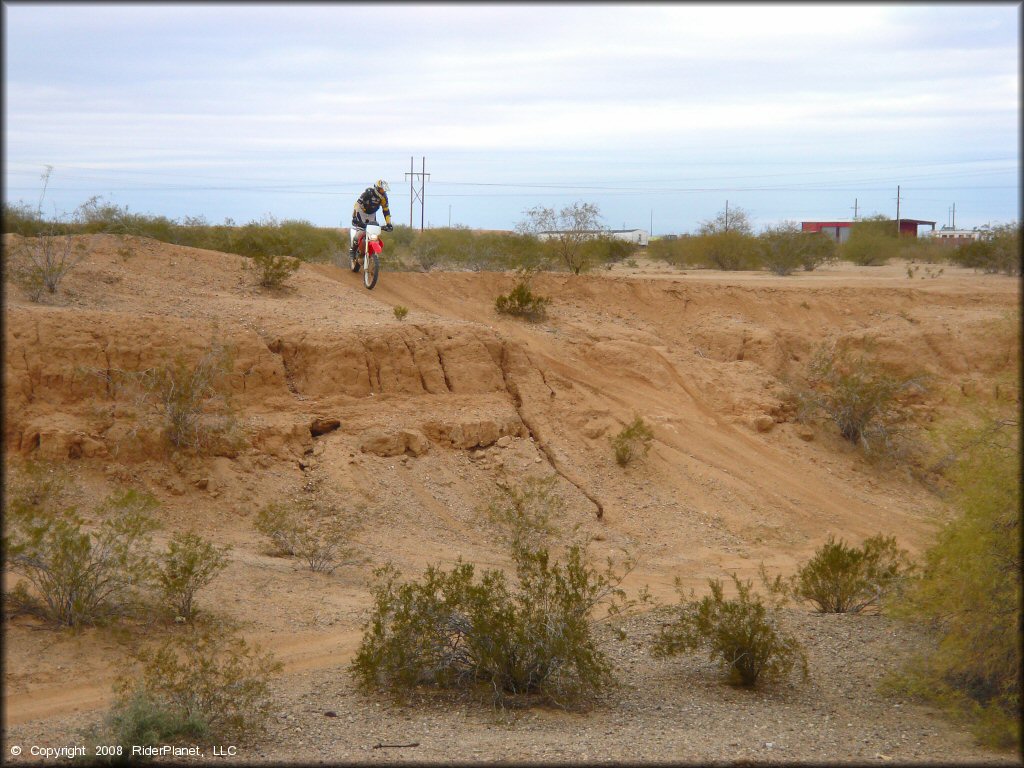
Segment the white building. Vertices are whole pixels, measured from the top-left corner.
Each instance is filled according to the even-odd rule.
[[[972,241],[982,240],[991,235],[985,230],[973,229],[969,230],[961,229],[956,229],[949,226],[945,226],[937,230],[925,233],[925,237],[951,245],[958,245]]]
[[[618,230],[588,230],[581,233],[589,237],[610,237],[628,242],[633,243],[642,247],[647,247],[649,240],[649,231],[641,229],[622,229]],[[545,230],[537,233],[537,237],[541,239],[548,239],[553,237],[557,237],[568,232],[564,230],[560,231]]]

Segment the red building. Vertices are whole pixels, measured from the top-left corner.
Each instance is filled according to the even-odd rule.
[[[820,232],[833,238],[836,243],[844,243],[848,240],[851,228],[854,222],[810,222],[801,222],[801,230],[807,232]],[[922,225],[930,225],[933,232],[935,228],[935,222],[931,221],[902,218],[899,221],[899,233],[901,237],[911,237],[916,238],[918,234],[918,227]],[[892,224],[896,223],[893,219]]]

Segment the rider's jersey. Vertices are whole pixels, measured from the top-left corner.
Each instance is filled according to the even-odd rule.
[[[375,214],[378,209],[383,208],[384,217],[386,222],[390,223],[391,217],[388,200],[386,193],[380,192],[374,187],[368,187],[360,196],[355,203],[354,212],[362,212],[368,214]]]

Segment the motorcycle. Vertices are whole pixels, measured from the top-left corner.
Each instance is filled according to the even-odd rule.
[[[378,224],[367,224],[360,233],[357,241],[356,256],[351,258],[351,272],[358,272],[362,269],[364,286],[368,289],[373,289],[378,280],[380,267],[380,259],[383,249],[383,242],[380,237],[382,229]]]

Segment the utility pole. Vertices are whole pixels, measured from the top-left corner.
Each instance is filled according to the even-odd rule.
[[[449,206],[448,227],[450,230],[451,226],[451,212],[452,206],[450,203]]]
[[[425,157],[421,157],[422,163],[422,169],[420,173],[414,173],[413,157],[410,157],[410,172],[406,174],[410,180],[410,229],[413,225],[413,204],[415,199],[419,199],[421,203],[421,232],[424,228],[425,190],[425,180],[430,174],[425,173]],[[416,192],[413,185],[413,181],[415,177],[419,177],[421,182],[419,193]]]
[[[409,226],[412,230],[413,222],[413,207],[414,197],[413,178],[414,174],[412,173],[414,169],[413,162],[413,157],[410,157],[410,173],[406,174],[410,182],[410,221]]]
[[[728,200],[726,200],[725,207],[725,230],[728,231],[729,229],[729,219],[728,204]]]
[[[859,199],[855,198],[855,205],[853,206],[854,214],[853,218],[856,221],[858,217],[858,200]]]
[[[897,228],[897,237],[900,237],[901,233],[900,220],[900,187],[898,184],[897,191],[897,196],[896,200],[897,204],[897,214],[896,218]]]
[[[955,223],[955,209],[956,207],[955,202],[952,206],[952,229],[956,230]]]

